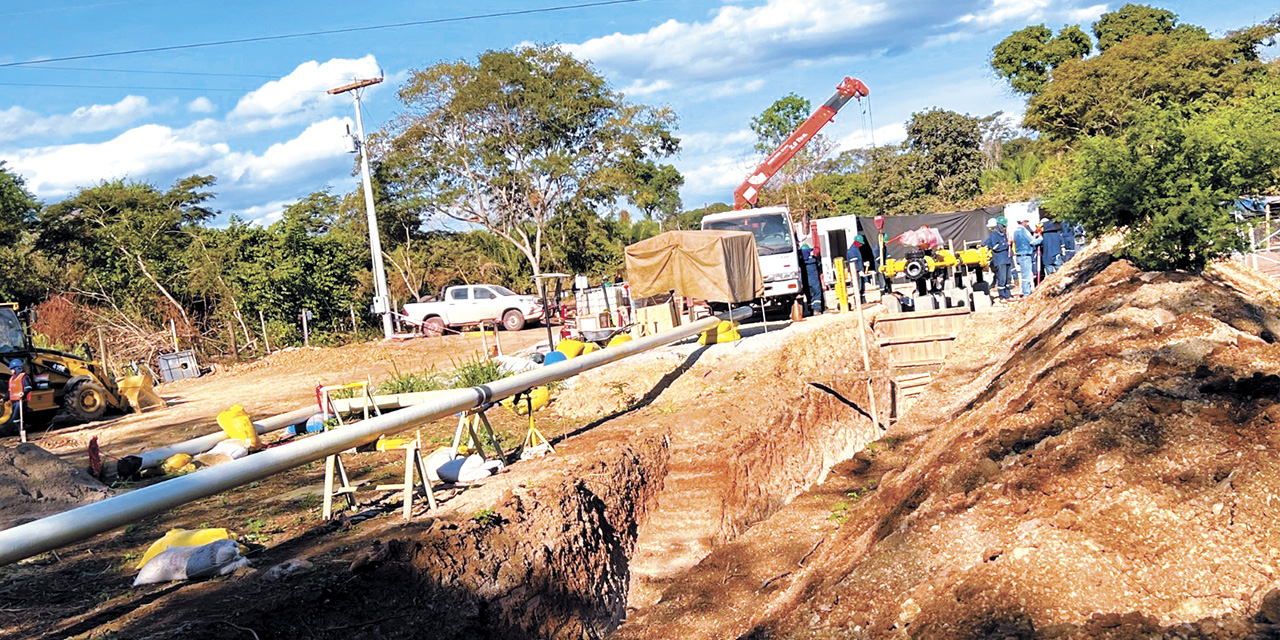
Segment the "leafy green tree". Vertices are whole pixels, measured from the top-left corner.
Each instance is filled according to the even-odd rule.
[[[34,196],[26,189],[24,179],[6,168],[4,161],[0,161],[0,245],[14,245],[35,220],[40,207]]]
[[[1147,35],[1168,34],[1173,31],[1177,22],[1177,15],[1167,10],[1154,8],[1146,5],[1126,4],[1117,10],[1103,14],[1093,26],[1093,32],[1098,42],[1098,50],[1104,51],[1134,36]]]
[[[1254,86],[1253,93],[1238,106],[1225,107],[1187,118],[1180,109],[1164,109],[1112,136],[1098,136],[1082,141],[1074,154],[1071,171],[1053,193],[1054,211],[1081,222],[1092,235],[1121,229],[1127,233],[1121,254],[1145,270],[1176,269],[1198,271],[1211,261],[1243,248],[1244,242],[1227,207],[1241,194],[1266,192],[1280,186],[1280,158],[1273,151],[1280,142],[1280,79],[1271,78]]]
[[[1049,81],[1051,72],[1067,61],[1083,58],[1092,49],[1092,42],[1078,25],[1066,27],[1056,35],[1044,25],[1026,27],[1013,33],[998,44],[993,50],[991,65],[998,75],[1007,79],[1014,90],[1020,93],[1031,95],[1038,94]]]
[[[797,217],[813,211],[825,210],[830,207],[820,196],[816,202],[808,202],[811,195],[806,185],[822,170],[823,159],[833,150],[834,144],[820,133],[810,138],[777,173],[762,192],[760,198],[760,204],[786,203]],[[755,149],[763,154],[771,154],[812,114],[810,102],[792,93],[777,100],[760,114],[752,119],[750,125],[757,138]]]
[[[627,169],[650,158],[667,156],[678,150],[678,141],[671,133],[675,115],[668,109],[629,104],[589,66],[554,46],[537,46],[511,51],[488,51],[473,64],[464,61],[443,63],[415,73],[398,93],[407,108],[389,130],[388,166],[410,194],[420,201],[426,212],[484,228],[512,244],[525,256],[534,275],[542,272],[548,222],[558,215],[571,215],[605,205],[634,191],[634,174]]]
[[[667,221],[679,211],[682,205],[678,189],[684,184],[684,177],[674,166],[649,161],[636,162],[629,170],[633,173],[633,187],[628,199],[641,210],[647,220]]]
[[[786,140],[794,130],[810,116],[812,110],[810,101],[801,97],[794,93],[790,93],[776,101],[751,120],[750,127],[757,137],[754,147],[756,151],[767,154],[772,152]]]
[[[150,290],[159,294],[188,328],[193,324],[186,309],[167,282],[183,270],[181,258],[190,239],[185,231],[212,217],[215,212],[203,205],[214,196],[204,189],[214,183],[213,176],[192,176],[178,181],[169,191],[161,192],[149,184],[116,181],[85,189],[68,199],[47,208],[41,213],[36,248],[44,253],[66,255],[83,268],[87,277],[106,295],[134,301],[137,311],[145,313],[148,307],[143,291]]]
[[[951,201],[966,199],[978,193],[983,159],[983,139],[979,120],[971,116],[937,108],[914,114],[908,123],[906,145],[910,152],[919,156],[918,170],[922,171],[927,193]]]
[[[1069,141],[1093,135],[1110,135],[1148,117],[1150,111],[1175,107],[1193,113],[1203,113],[1238,100],[1249,91],[1250,83],[1267,75],[1266,66],[1258,59],[1258,46],[1277,32],[1274,25],[1263,25],[1235,33],[1226,38],[1205,40],[1181,37],[1177,34],[1133,35],[1109,47],[1102,54],[1086,60],[1070,60],[1057,68],[1050,83],[1030,99],[1023,125],[1038,131],[1051,140]]]

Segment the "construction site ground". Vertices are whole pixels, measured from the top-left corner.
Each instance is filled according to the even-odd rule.
[[[441,491],[441,509],[401,521],[396,495],[365,492],[361,509],[329,523],[319,520],[321,462],[216,496],[0,570],[0,633],[12,638],[477,638],[988,638],[1240,638],[1280,636],[1280,542],[1275,502],[1280,481],[1280,295],[1273,280],[1228,262],[1200,274],[1142,272],[1112,257],[1099,242],[1022,302],[973,314],[948,359],[906,414],[890,424],[889,362],[855,314],[828,315],[721,345],[684,344],[654,351],[579,376],[537,420],[557,446],[557,455],[518,464],[472,488]],[[315,383],[383,375],[395,359],[400,371],[467,355],[426,343],[297,352],[301,361],[164,386],[161,394],[185,402],[160,413],[49,433],[39,443],[70,461],[59,480],[69,501],[95,497],[72,472],[94,433],[111,456],[207,433],[215,413],[234,401],[266,414],[289,410],[311,398]],[[252,568],[214,580],[131,587],[137,556],[170,527],[228,526],[251,545]],[[403,456],[389,452],[352,455],[347,466],[369,484],[401,475]],[[495,410],[496,426],[511,440],[523,436],[524,419]],[[862,364],[861,337],[871,340],[869,377]],[[453,426],[444,420],[427,435],[441,439]],[[162,413],[184,411],[178,424],[165,427]],[[3,499],[39,503],[29,490]],[[251,405],[254,391],[283,395]],[[873,405],[885,427],[870,420]]]

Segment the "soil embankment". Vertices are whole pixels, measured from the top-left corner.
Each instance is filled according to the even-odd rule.
[[[624,625],[619,637],[723,638],[910,637],[928,638],[1139,637],[1227,638],[1274,637],[1280,618],[1280,547],[1275,536],[1280,437],[1280,297],[1273,283],[1228,263],[1201,275],[1141,272],[1094,248],[997,321],[978,324],[894,435],[888,454],[842,467],[843,495],[811,493],[714,554],[671,586],[660,605]],[[776,568],[740,577],[726,568],[734,553],[766,553],[752,538],[786,529],[814,541],[811,552],[782,548]],[[723,600],[699,599],[717,574],[724,576]]]

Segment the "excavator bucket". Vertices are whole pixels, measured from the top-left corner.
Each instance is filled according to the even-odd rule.
[[[140,413],[153,409],[166,408],[167,402],[154,391],[154,382],[149,375],[138,375],[119,378],[116,382],[119,394],[125,398],[132,409]]]

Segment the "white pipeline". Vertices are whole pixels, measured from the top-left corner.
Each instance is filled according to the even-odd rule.
[[[742,319],[751,314],[750,308],[738,308],[726,314],[715,316],[559,363],[476,387],[442,392],[430,401],[273,448],[236,460],[37,520],[0,532],[0,566],[64,546],[195,500],[217,494],[376,440],[380,436],[399,432],[448,415],[480,407],[535,387],[566,378],[609,363],[690,337],[715,326],[723,319]]]

